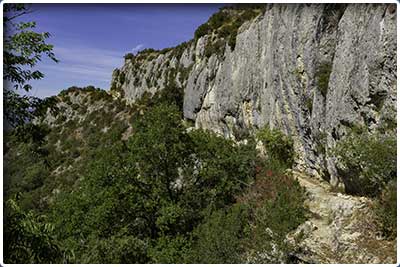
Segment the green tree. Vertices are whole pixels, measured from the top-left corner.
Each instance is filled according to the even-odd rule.
[[[75,252],[75,257],[68,262],[101,262],[103,258],[107,263],[185,262],[185,255],[190,246],[189,237],[191,232],[208,216],[218,209],[227,207],[235,202],[234,195],[242,190],[253,175],[255,150],[253,146],[236,145],[231,141],[207,132],[199,130],[188,133],[181,118],[181,114],[177,106],[160,103],[145,110],[144,115],[138,115],[133,125],[134,133],[126,143],[120,140],[120,135],[110,136],[100,142],[98,148],[91,148],[90,161],[83,165],[82,176],[72,192],[59,194],[53,207],[52,216],[58,236],[64,247]]]
[[[5,207],[4,228],[4,261],[7,263],[55,263],[61,261],[63,252],[54,238],[54,226],[45,222],[45,217],[36,215],[31,211],[26,213],[19,207],[14,199],[9,199],[6,203]]]
[[[12,89],[22,89],[27,92],[33,87],[28,83],[32,80],[37,80],[41,79],[45,76],[41,71],[33,69],[42,58],[43,54],[55,62],[58,62],[53,52],[53,46],[45,42],[50,36],[49,32],[38,33],[34,31],[36,24],[35,22],[16,22],[17,18],[32,12],[29,6],[25,4],[5,4],[4,9],[3,26],[5,30],[3,38],[4,51],[3,52],[3,68],[4,66],[3,78],[6,82],[4,93],[4,115],[8,122],[14,127],[22,124],[33,117],[32,113],[41,102],[38,98],[26,96],[21,96]]]
[[[235,205],[227,210],[221,209],[214,212],[206,219],[204,223],[198,226],[193,232],[192,236],[193,240],[193,244],[191,249],[188,253],[187,258],[188,262],[214,264],[224,264],[243,263],[243,254],[245,250],[244,243],[243,241],[247,235],[248,219],[248,210],[243,206],[239,205]]]
[[[330,152],[338,159],[338,171],[344,183],[346,192],[350,194],[363,195],[374,197],[378,195],[389,181],[395,180],[397,175],[396,164],[396,138],[395,134],[389,133],[384,134],[380,133],[371,133],[366,129],[361,129],[358,131],[354,131],[345,138],[339,141],[336,147]]]
[[[265,148],[267,153],[268,159],[271,163],[275,163],[280,168],[291,168],[294,163],[295,155],[293,144],[293,140],[289,137],[285,135],[280,131],[276,129],[270,129],[266,126],[257,133],[257,138],[262,142]]]

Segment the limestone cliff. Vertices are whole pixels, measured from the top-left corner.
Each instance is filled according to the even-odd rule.
[[[338,5],[316,4],[269,4],[258,16],[243,23],[238,30],[234,45],[214,33],[196,38],[175,48],[158,51],[148,51],[126,59],[124,65],[113,72],[112,91],[132,102],[146,94],[165,89],[172,83],[184,89],[184,117],[195,122],[196,127],[208,128],[229,138],[240,138],[240,133],[251,132],[265,125],[280,129],[294,138],[298,159],[297,168],[337,183],[334,159],[329,158],[326,152],[355,125],[367,125],[370,129],[395,118],[396,98],[396,6],[392,4],[360,4]]]

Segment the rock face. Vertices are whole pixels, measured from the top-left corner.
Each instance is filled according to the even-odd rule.
[[[269,4],[262,15],[244,23],[240,28],[236,38],[236,45],[233,50],[227,43],[222,52],[207,54],[207,46],[215,36],[207,35],[170,50],[152,53],[146,58],[127,59],[123,67],[113,72],[112,89],[130,101],[135,101],[147,92],[152,93],[167,88],[173,82],[184,89],[184,117],[195,122],[195,126],[210,129],[229,138],[238,138],[238,132],[245,131],[251,132],[266,125],[272,128],[278,128],[293,137],[298,156],[297,169],[331,180],[332,185],[337,183],[334,159],[327,157],[326,152],[355,125],[366,125],[373,130],[386,119],[395,118],[396,96],[396,4],[360,4],[338,5],[314,4]]]

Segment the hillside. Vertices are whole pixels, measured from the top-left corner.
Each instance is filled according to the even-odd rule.
[[[391,4],[256,4],[224,7],[195,31],[193,39],[176,47],[160,50],[146,49],[136,54],[126,54],[124,66],[113,71],[110,89],[106,91],[90,86],[84,88],[72,87],[46,100],[44,107],[46,114],[4,135],[5,263],[396,263],[396,78],[396,7]]]

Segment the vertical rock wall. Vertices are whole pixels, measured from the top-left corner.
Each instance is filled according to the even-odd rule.
[[[326,151],[345,135],[352,126],[364,124],[373,129],[387,119],[395,119],[396,101],[396,6],[392,4],[359,4],[339,5],[317,4],[269,4],[264,14],[243,24],[239,30],[234,51],[227,44],[223,53],[206,55],[206,45],[214,36],[207,35],[177,48],[160,53],[154,53],[142,60],[126,60],[125,65],[113,74],[112,88],[131,101],[138,99],[146,92],[154,93],[167,87],[169,82],[174,81],[176,85],[184,88],[184,117],[195,122],[196,127],[208,128],[229,138],[238,138],[238,132],[245,131],[251,132],[266,125],[272,128],[278,128],[294,138],[296,150],[299,156],[297,168],[330,179],[333,184],[337,182],[333,159],[326,156]]]

